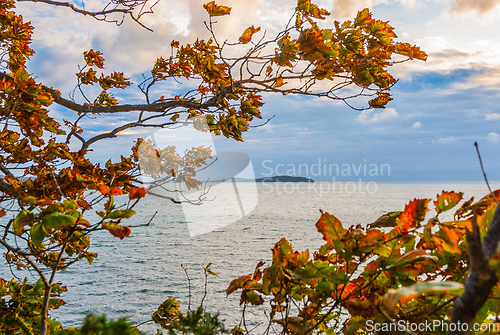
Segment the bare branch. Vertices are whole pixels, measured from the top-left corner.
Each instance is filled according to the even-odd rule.
[[[88,15],[94,17],[101,16],[114,13],[127,13],[131,10],[127,9],[121,8],[115,8],[96,12],[92,12],[78,8],[72,4],[68,2],[64,2],[49,0],[17,0],[20,2],[32,2],[39,3],[37,2],[63,7],[67,7],[78,13],[85,15]]]
[[[497,277],[494,270],[488,267],[488,262],[490,258],[498,252],[498,246],[500,239],[500,210],[497,209],[482,244],[479,231],[475,215],[472,219],[472,231],[466,230],[470,267],[469,277],[465,285],[465,291],[454,303],[451,316],[451,323],[456,325],[459,323],[465,323],[470,324],[474,319],[477,313],[487,300],[489,294],[498,281]],[[447,333],[451,335],[467,334],[463,327],[454,327],[458,329]]]
[[[99,21],[109,22],[117,24],[118,26],[122,24],[126,15],[128,15],[137,23],[142,27],[152,32],[153,31],[138,20],[145,14],[153,13],[152,8],[159,2],[156,1],[146,8],[146,4],[153,2],[150,0],[130,0],[126,1],[118,0],[111,0],[101,11],[90,11],[80,8],[69,2],[65,2],[50,0],[17,0],[20,2],[27,2],[42,3],[55,6],[68,8],[79,14],[86,16],[90,16]],[[115,14],[121,15],[120,19],[110,19],[109,16]],[[134,10],[138,13],[134,17]]]

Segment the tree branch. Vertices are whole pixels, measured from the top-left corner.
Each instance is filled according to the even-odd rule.
[[[490,258],[498,252],[498,247],[500,240],[500,210],[497,208],[486,235],[482,244],[476,217],[475,215],[472,219],[472,231],[467,230],[466,232],[470,264],[470,270],[469,277],[465,285],[465,291],[454,303],[451,316],[451,323],[456,325],[465,323],[470,325],[477,313],[487,300],[489,294],[498,281],[495,271],[488,267],[488,262]],[[467,334],[467,331],[462,331],[463,327],[454,327],[458,329],[447,334],[452,335]]]
[[[88,15],[93,17],[102,16],[114,13],[123,13],[125,14],[130,12],[130,9],[119,8],[115,8],[96,12],[92,12],[78,8],[72,4],[68,2],[62,2],[50,0],[18,0],[18,2],[33,2],[37,3],[38,2],[63,7],[67,7],[78,13],[85,15]]]

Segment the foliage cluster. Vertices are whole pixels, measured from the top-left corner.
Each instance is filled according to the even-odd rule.
[[[97,255],[89,251],[92,231],[104,230],[121,239],[128,237],[133,227],[124,223],[135,214],[134,207],[146,193],[168,181],[176,181],[188,188],[199,188],[195,172],[211,158],[209,149],[200,147],[178,154],[175,147],[157,148],[149,141],[138,139],[129,157],[122,156],[118,162],[107,161],[104,166],[90,162],[87,153],[95,142],[112,138],[130,128],[165,128],[188,124],[200,128],[194,117],[204,115],[210,132],[240,141],[254,119],[261,118],[262,93],[298,94],[348,102],[355,98],[366,99],[370,108],[384,108],[391,99],[390,88],[397,81],[386,69],[397,62],[415,59],[425,60],[427,55],[416,46],[394,41],[396,34],[388,22],[373,19],[368,9],[360,11],[353,21],[335,22],[333,29],[321,29],[317,23],[329,13],[307,0],[299,0],[291,22],[273,39],[257,38],[261,29],[252,25],[244,31],[236,44],[220,43],[213,31],[213,18],[229,14],[231,8],[210,2],[204,6],[210,17],[207,27],[212,35],[210,39],[182,45],[176,40],[171,43],[172,55],[156,59],[149,77],[137,85],[144,96],[143,104],[123,104],[114,97],[115,92],[133,84],[122,72],[104,73],[104,58],[98,50],[84,52],[84,65],[77,74],[77,89],[83,102],[64,98],[58,90],[39,83],[27,70],[27,61],[34,53],[30,46],[33,27],[15,12],[15,0],[5,0],[0,3],[0,122],[4,123],[0,136],[0,217],[4,217],[1,224],[0,243],[5,249],[5,259],[10,266],[32,270],[40,277],[36,283],[0,280],[0,332],[7,334],[61,333],[70,334],[138,332],[125,320],[110,321],[103,317],[88,317],[82,329],[62,329],[60,323],[48,317],[48,312],[65,304],[59,297],[66,289],[55,281],[55,274],[83,258],[90,264]],[[460,193],[444,192],[433,202],[438,214],[422,227],[430,200],[414,200],[401,212],[387,214],[369,227],[346,228],[333,216],[323,212],[317,226],[327,243],[311,256],[308,251],[297,253],[285,239],[278,242],[273,250],[273,264],[266,269],[259,262],[254,273],[237,279],[230,284],[227,294],[241,289],[241,304],[262,305],[267,298],[271,305],[268,332],[276,324],[286,333],[302,334],[343,330],[348,333],[361,332],[367,320],[388,321],[402,319],[415,321],[442,317],[448,312],[450,297],[457,294],[456,283],[463,283],[468,273],[467,244],[464,238],[467,227],[484,234],[496,208],[490,197],[475,204],[467,202],[456,212],[454,221],[440,222],[437,215],[456,206],[462,197]],[[205,334],[222,332],[224,328],[219,319],[200,308],[183,314],[174,300],[166,300],[152,318],[170,332]],[[130,15],[138,24],[147,0],[110,3],[102,12],[89,12],[70,4],[50,0],[37,0],[105,20],[112,14]],[[80,127],[79,121],[103,114],[123,114],[134,120],[96,135]],[[167,98],[152,87],[173,80],[190,80],[196,87],[182,95]],[[48,108],[54,104],[65,107],[73,120],[56,120]],[[497,306],[491,302],[489,298],[478,318],[497,313]],[[226,57],[226,49],[236,46],[248,48],[240,57]],[[99,86],[100,93],[91,98],[85,86]],[[138,178],[141,173],[156,180],[148,184]],[[237,328],[232,333],[250,332],[245,328]],[[76,151],[69,148],[74,142],[81,145]],[[118,194],[127,196],[122,204],[117,199]],[[393,60],[394,55],[401,55],[403,60]],[[498,267],[494,256],[490,266]],[[99,220],[91,219],[94,211]]]

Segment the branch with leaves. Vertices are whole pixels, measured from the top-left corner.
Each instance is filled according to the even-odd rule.
[[[56,296],[65,289],[54,283],[55,275],[75,262],[85,259],[90,263],[97,255],[89,252],[92,232],[104,230],[121,239],[130,235],[132,225],[123,224],[135,214],[134,207],[147,191],[165,190],[166,183],[173,181],[190,189],[202,188],[199,199],[191,200],[166,196],[173,201],[202,202],[208,190],[196,178],[196,171],[209,165],[212,158],[210,148],[197,147],[180,154],[175,147],[158,148],[150,141],[137,139],[130,155],[116,162],[108,161],[102,166],[89,161],[88,152],[96,142],[111,139],[133,128],[170,128],[185,124],[201,129],[196,117],[203,116],[207,122],[203,130],[240,141],[255,119],[261,119],[262,93],[294,94],[327,98],[347,102],[359,98],[371,108],[384,108],[391,99],[389,91],[397,80],[387,71],[390,66],[401,61],[416,59],[425,60],[427,55],[417,47],[395,41],[396,35],[389,23],[373,19],[368,9],[360,11],[354,20],[336,24],[330,29],[320,29],[317,22],[329,14],[307,0],[299,0],[289,24],[273,38],[267,39],[259,27],[249,26],[236,43],[220,43],[214,32],[214,18],[230,14],[230,8],[211,2],[205,5],[209,20],[206,25],[213,37],[185,45],[173,40],[171,56],[158,57],[150,72],[138,86],[144,97],[143,103],[127,104],[114,97],[116,93],[133,85],[123,72],[104,73],[104,57],[98,50],[88,50],[83,56],[85,64],[76,75],[76,87],[68,99],[60,91],[37,82],[35,74],[27,72],[27,61],[36,52],[30,47],[34,27],[15,12],[16,0],[0,1],[0,140],[0,217],[4,217],[1,223],[0,243],[6,250],[5,257],[10,266],[33,269],[41,279],[33,286],[20,282],[2,283],[0,290],[17,302],[15,292],[18,286],[41,293],[36,302],[24,305],[31,313],[18,315],[19,305],[12,304],[1,317],[12,322],[0,323],[0,330],[12,333],[19,330],[43,335],[63,328],[48,316],[48,310],[62,305]],[[20,0],[67,8],[78,14],[91,16],[97,20],[121,24],[127,15],[142,26],[143,15],[150,13],[156,2],[147,0],[111,1],[100,11],[91,11],[72,3],[52,0]],[[127,122],[96,134],[82,127],[83,120],[124,117]],[[173,81],[185,84],[185,93],[165,98],[161,86]],[[51,109],[56,105],[64,108],[71,120],[57,120]],[[90,220],[90,211],[95,211],[99,218]],[[150,176],[154,182],[146,182],[139,176]],[[92,95],[92,87],[99,87],[99,93]],[[238,57],[233,50],[246,49]],[[285,289],[284,296],[292,297],[293,293]],[[319,305],[315,305],[315,313],[322,313]],[[248,300],[256,297],[249,292]],[[285,328],[294,324],[287,321]]]
[[[418,334],[446,334],[448,329],[457,329],[449,325],[459,321],[463,324],[497,322],[487,316],[496,316],[500,311],[497,302],[500,297],[498,286],[498,227],[500,215],[494,197],[500,194],[499,190],[475,203],[471,199],[463,203],[455,212],[453,221],[441,221],[438,216],[456,207],[462,199],[462,193],[443,191],[433,202],[437,215],[425,222],[431,199],[413,199],[403,211],[387,213],[365,228],[359,225],[346,229],[334,215],[323,212],[316,226],[326,243],[313,253],[294,251],[292,245],[283,238],[275,245],[271,264],[263,269],[264,262],[258,263],[253,274],[243,276],[232,281],[227,289],[228,295],[241,290],[240,303],[245,306],[269,306],[269,324],[264,334],[268,334],[274,325],[282,330],[274,333],[290,334],[335,333],[356,334],[370,334],[376,324],[380,331],[395,329],[410,334],[416,333],[399,325],[448,324],[448,326],[419,329]],[[249,334],[242,327],[235,330],[239,334]],[[484,242],[479,237],[487,231]],[[449,335],[463,332],[449,331]]]

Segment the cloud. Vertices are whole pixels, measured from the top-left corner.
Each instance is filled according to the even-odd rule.
[[[333,5],[332,15],[337,19],[343,19],[354,18],[357,12],[365,8],[372,8],[376,5],[389,2],[386,0],[334,0]]]
[[[497,133],[491,132],[493,133],[489,133],[487,137],[487,140],[493,143],[494,144],[498,143],[500,139],[500,135]]]
[[[364,111],[359,115],[358,116],[356,120],[362,123],[366,124],[376,122],[387,119],[398,117],[398,112],[393,108],[386,108],[386,109],[379,113],[374,113],[372,116],[373,110],[365,111]]]
[[[436,141],[436,143],[443,144],[447,144],[455,142],[458,139],[454,137],[448,137],[446,138],[441,138]]]
[[[333,0],[333,6],[332,15],[337,19],[350,19],[354,18],[357,12],[365,8],[369,8],[371,9],[378,5],[383,4],[389,5],[391,1],[385,0]],[[420,6],[422,1],[414,0],[397,0],[394,2],[398,2],[406,9],[414,9]]]
[[[486,116],[485,120],[487,121],[491,120],[495,120],[500,119],[500,113],[489,113],[491,114],[486,114]]]
[[[415,122],[411,127],[411,128],[416,129],[420,128],[422,125],[422,123],[420,122]]]
[[[456,0],[452,10],[458,12],[462,12],[469,11],[473,10],[478,11],[482,14],[488,12],[498,5],[498,0]]]

